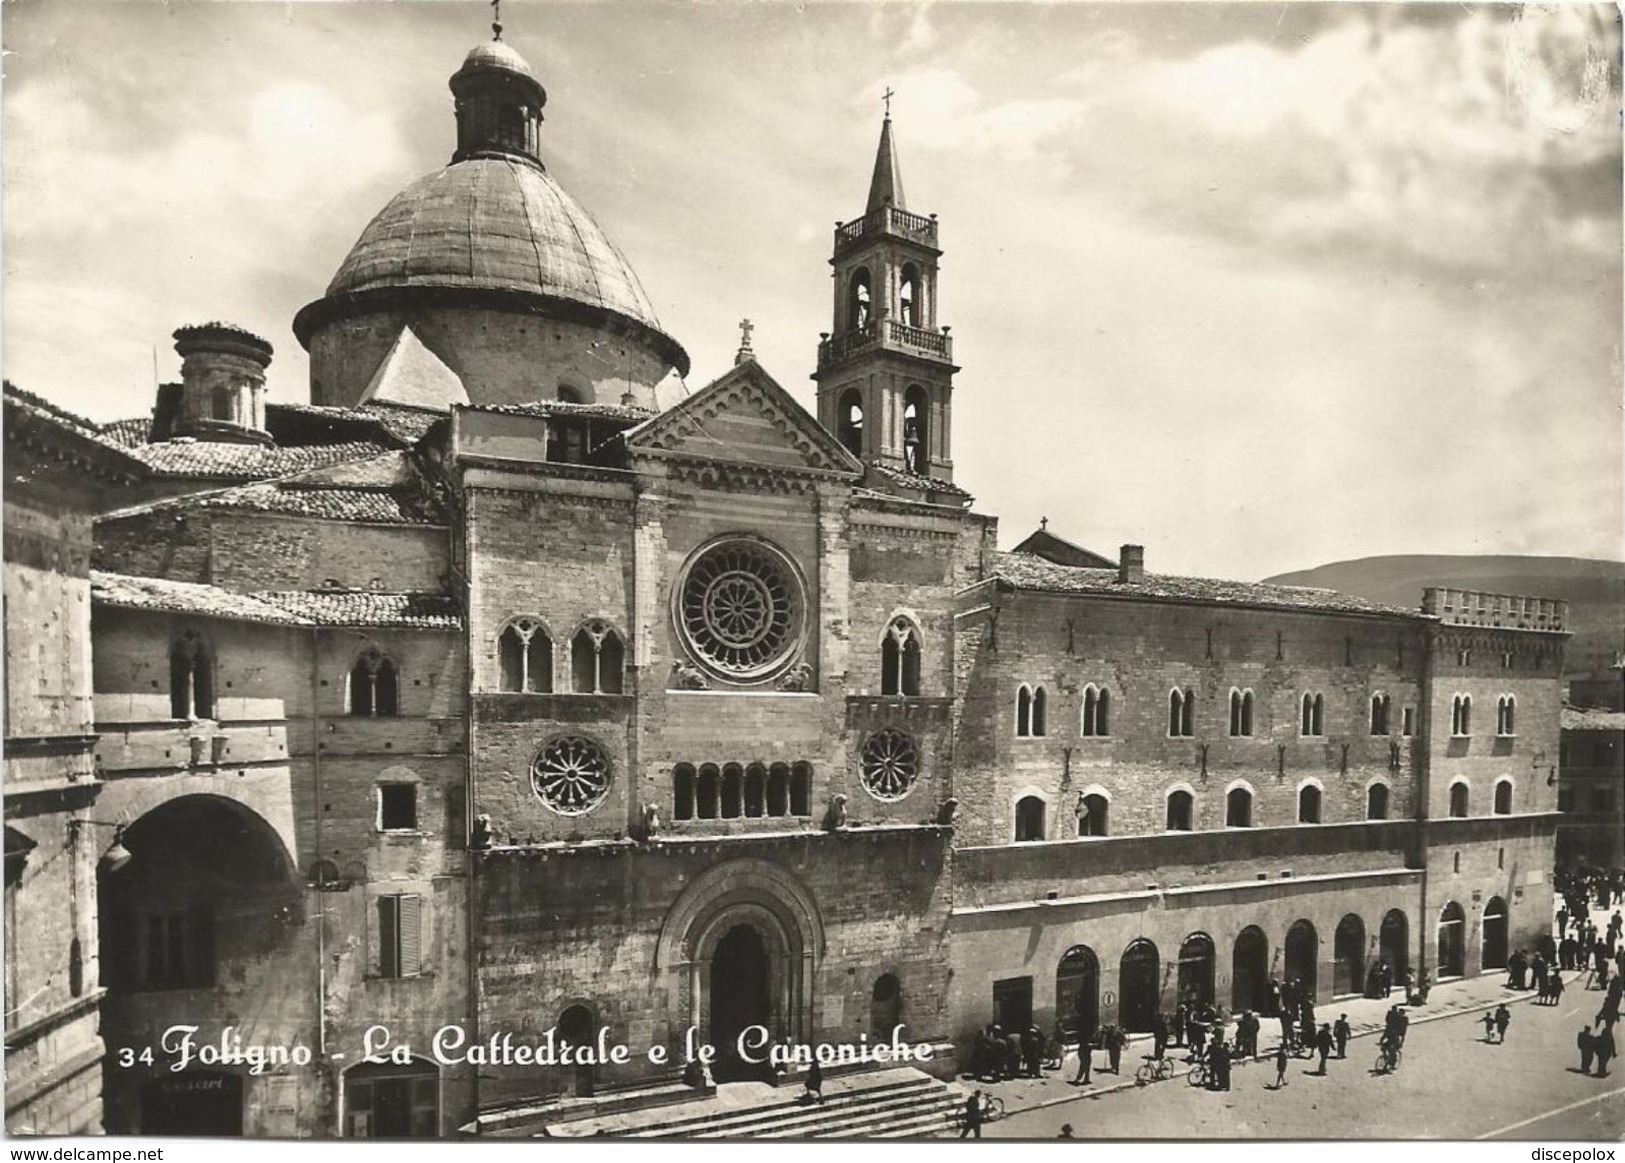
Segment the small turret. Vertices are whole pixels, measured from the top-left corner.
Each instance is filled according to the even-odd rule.
[[[183,361],[178,412],[166,426],[170,435],[220,443],[273,443],[265,427],[265,373],[272,357],[271,343],[245,330],[226,323],[216,322],[180,328],[174,332],[175,349]]]

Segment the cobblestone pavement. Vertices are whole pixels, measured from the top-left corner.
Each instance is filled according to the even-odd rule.
[[[1490,1137],[1618,1140],[1625,1135],[1625,1070],[1611,1070],[1608,1079],[1580,1075],[1574,1043],[1579,1028],[1595,1015],[1603,994],[1570,987],[1560,1007],[1525,1005],[1534,995],[1505,989],[1502,974],[1436,986],[1427,1006],[1413,1009],[1402,1068],[1390,1076],[1374,1072],[1375,1038],[1388,1002],[1354,999],[1317,1008],[1317,1020],[1332,1021],[1345,1011],[1357,1034],[1344,1061],[1332,1060],[1326,1077],[1315,1074],[1312,1060],[1293,1060],[1285,1089],[1276,1091],[1274,1065],[1266,1059],[1236,1066],[1230,1093],[1207,1092],[1185,1084],[1190,1066],[1177,1058],[1174,1080],[1136,1087],[1132,1074],[1149,1050],[1149,1040],[1132,1042],[1122,1060],[1122,1078],[1096,1071],[1091,1086],[1070,1086],[1077,1060],[1069,1055],[1063,1072],[982,1087],[1004,1100],[1007,1117],[984,1128],[986,1138],[1051,1138],[1068,1122],[1078,1137],[1119,1138],[1469,1138]],[[1478,1015],[1505,1001],[1514,1015],[1506,1046],[1486,1044]],[[1273,1048],[1276,1023],[1267,1020],[1260,1048]]]

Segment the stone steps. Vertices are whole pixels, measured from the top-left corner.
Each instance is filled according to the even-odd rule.
[[[865,1137],[931,1137],[951,1129],[964,1095],[937,1079],[913,1070],[889,1070],[875,1075],[844,1076],[834,1088],[826,1083],[824,1103],[802,1102],[799,1093],[741,1108],[712,1110],[673,1118],[654,1117],[638,1126],[606,1128],[606,1132],[618,1137],[711,1139]]]

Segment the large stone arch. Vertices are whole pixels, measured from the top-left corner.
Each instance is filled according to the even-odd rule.
[[[800,1042],[810,1040],[814,1031],[813,988],[826,945],[824,923],[816,902],[804,884],[786,868],[761,858],[727,861],[701,873],[681,892],[663,920],[656,948],[655,974],[666,979],[684,1023],[709,1032],[712,959],[718,946],[739,926],[750,926],[762,940],[769,962],[770,1025],[775,1035]]]
[[[281,855],[290,868],[296,868],[297,844],[291,782],[285,769],[280,769],[275,783],[268,779],[204,773],[170,775],[150,780],[121,780],[108,787],[99,799],[96,813],[99,818],[115,819],[129,825],[168,803],[192,796],[201,796],[230,801],[255,816],[278,840]]]

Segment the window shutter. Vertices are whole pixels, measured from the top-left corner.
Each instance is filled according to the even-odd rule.
[[[399,897],[398,923],[399,927],[399,977],[414,976],[421,972],[421,897],[413,895]]]
[[[379,935],[379,951],[378,970],[381,976],[388,978],[400,976],[400,950],[399,897],[385,896],[378,899]]]

